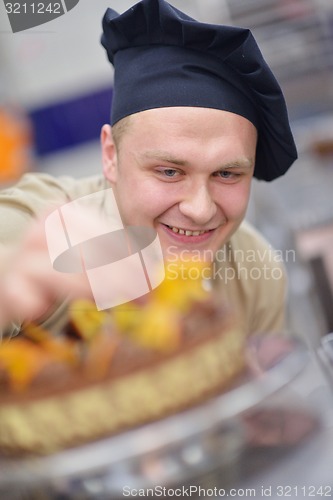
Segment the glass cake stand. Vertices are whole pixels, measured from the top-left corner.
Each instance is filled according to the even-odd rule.
[[[137,496],[140,489],[151,488],[149,497],[168,498],[168,489],[177,487],[212,485],[227,489],[235,485],[244,474],[243,461],[248,460],[251,449],[279,450],[283,453],[317,429],[318,421],[315,411],[289,393],[289,383],[301,374],[309,359],[309,352],[299,340],[268,336],[253,339],[247,346],[248,374],[239,385],[195,408],[121,434],[45,457],[18,460],[0,459],[0,497],[7,500],[70,499],[114,499]]]

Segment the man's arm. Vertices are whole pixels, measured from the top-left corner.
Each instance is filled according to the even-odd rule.
[[[23,320],[43,320],[56,311],[68,292],[74,288],[74,294],[77,290],[77,286],[81,286],[83,296],[86,289],[81,277],[56,273],[52,267],[48,252],[45,235],[44,220],[47,213],[76,197],[84,195],[100,188],[100,183],[97,177],[78,181],[69,177],[55,178],[46,174],[27,174],[16,184],[11,187],[0,192],[0,330],[10,336],[18,332]],[[87,223],[81,220],[78,224]]]

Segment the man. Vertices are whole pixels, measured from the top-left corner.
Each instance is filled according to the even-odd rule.
[[[16,243],[30,220],[63,203],[111,187],[124,225],[153,227],[158,233],[166,263],[195,256],[214,265],[214,284],[221,289],[221,300],[230,300],[248,333],[275,331],[283,328],[285,288],[281,264],[275,260],[269,246],[251,227],[242,224],[248,203],[253,175],[260,179],[271,180],[285,173],[297,156],[289,125],[284,99],[280,88],[264,60],[250,32],[244,29],[202,24],[192,19],[162,0],[143,0],[120,16],[109,8],[104,17],[102,43],[115,70],[111,125],[103,126],[101,138],[104,178],[75,180],[69,178],[53,179],[48,176],[27,176],[16,186],[0,196],[0,220],[5,272],[0,291],[4,326],[12,320],[9,330],[18,331],[23,320],[41,321],[49,328],[56,328],[64,310],[57,304],[62,291],[71,292],[76,296],[90,294],[84,276],[66,275],[54,271],[49,261],[42,223],[29,233],[18,248]],[[97,214],[77,213],[77,226],[101,223]],[[5,255],[12,244],[19,249],[15,265]],[[99,214],[108,214],[109,197],[106,190]]]

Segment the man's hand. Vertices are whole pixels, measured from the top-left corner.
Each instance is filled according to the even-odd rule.
[[[45,219],[41,218],[30,227],[20,245],[14,248],[0,247],[0,327],[4,327],[12,320],[36,321],[55,305],[56,301],[63,299],[69,294],[75,297],[92,297],[90,286],[85,274],[71,273],[62,273],[54,270],[50,258],[45,233]]]
[[[125,228],[113,214],[105,216],[93,206],[88,208],[75,202],[67,205],[34,222],[19,245],[12,249],[0,247],[0,327],[4,328],[10,321],[36,321],[54,308],[62,299],[89,298],[94,300],[98,309],[106,309],[141,297],[160,284],[164,277],[163,257],[159,241],[154,229],[146,227]]]

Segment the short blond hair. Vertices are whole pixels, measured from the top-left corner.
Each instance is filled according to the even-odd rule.
[[[131,121],[131,117],[130,115],[123,118],[117,122],[112,126],[112,136],[117,150],[119,151],[120,145],[121,140],[124,134],[129,127],[130,121]]]

